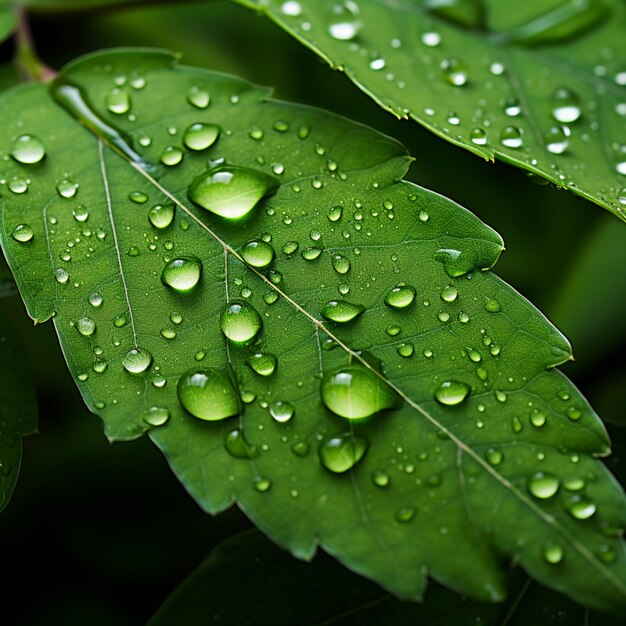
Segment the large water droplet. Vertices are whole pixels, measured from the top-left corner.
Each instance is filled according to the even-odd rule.
[[[189,126],[185,131],[183,137],[183,142],[186,147],[195,151],[201,151],[206,149],[215,143],[220,133],[220,128],[213,124],[196,123]]]
[[[192,290],[198,283],[200,279],[202,271],[202,263],[199,258],[192,256],[176,258],[167,263],[162,272],[161,279],[162,283],[167,286],[180,293],[186,293]]]
[[[321,312],[322,316],[327,320],[339,323],[346,323],[353,320],[365,311],[365,307],[359,304],[355,304],[342,300],[328,302],[322,309]]]
[[[88,317],[83,317],[76,321],[76,328],[81,335],[86,336],[92,336],[96,329],[96,324],[94,320]]]
[[[570,497],[566,504],[566,508],[569,514],[576,519],[581,520],[586,520],[593,516],[596,512],[597,508],[594,502],[586,496],[577,494]]]
[[[345,0],[342,2],[338,2],[332,5],[331,10],[331,19],[328,30],[330,35],[335,39],[342,41],[348,41],[354,39],[358,33],[362,25],[359,16],[359,9],[357,4],[350,0]]]
[[[562,546],[554,542],[550,542],[544,546],[543,550],[543,554],[544,558],[548,563],[552,564],[556,564],[560,563],[563,559],[564,553]]]
[[[458,405],[464,401],[470,393],[471,389],[470,385],[459,381],[445,381],[440,384],[435,393],[435,399],[440,403],[447,406],[453,406]]]
[[[105,103],[108,110],[113,113],[119,115],[126,113],[131,109],[131,99],[129,94],[125,89],[114,87],[107,95],[105,99]]]
[[[284,423],[291,420],[295,413],[295,409],[293,405],[289,402],[283,401],[278,401],[271,404],[269,408],[270,414],[274,419],[276,421],[280,423]]]
[[[18,137],[15,141],[11,152],[11,156],[20,163],[25,164],[34,164],[39,162],[45,157],[45,148],[42,142],[37,137],[26,134]]]
[[[20,224],[15,227],[11,234],[12,238],[16,241],[22,243],[26,243],[32,240],[34,235],[33,229],[27,224]]]
[[[274,373],[277,365],[277,358],[274,354],[266,352],[254,354],[247,359],[247,364],[258,374],[262,376],[269,376]]]
[[[571,123],[576,121],[580,118],[581,114],[580,100],[577,94],[566,88],[557,88],[552,96],[552,114],[555,120],[561,123]]]
[[[175,213],[175,209],[173,204],[166,204],[164,205],[156,205],[149,210],[148,217],[150,222],[156,229],[165,229],[172,223]]]
[[[204,368],[187,371],[178,381],[177,390],[179,400],[184,409],[194,417],[208,421],[215,421],[238,415],[241,411],[240,398],[232,374],[216,368]]]
[[[145,349],[140,347],[136,347],[128,351],[122,360],[122,364],[125,370],[133,374],[137,374],[145,372],[152,363],[152,356],[150,352]]]
[[[142,418],[145,422],[151,426],[160,426],[165,424],[169,420],[170,416],[170,412],[165,408],[154,406],[143,413]]]
[[[528,491],[535,497],[539,499],[548,499],[555,495],[559,489],[560,483],[557,477],[547,472],[542,472],[540,471],[533,474],[528,481]]]
[[[247,345],[253,342],[256,337],[262,329],[262,321],[257,311],[250,303],[235,301],[226,305],[221,315],[220,321],[221,329],[223,333],[229,341],[236,345]]]
[[[404,285],[398,285],[390,290],[386,295],[384,300],[386,305],[395,309],[402,309],[408,307],[414,300],[416,292],[412,286]]]
[[[243,167],[222,165],[208,171],[196,178],[191,185],[188,191],[189,199],[203,208],[223,218],[235,220],[245,217],[264,196],[274,193],[280,185],[279,181],[273,177],[257,171]]]
[[[332,264],[335,271],[340,274],[346,274],[350,270],[351,264],[347,258],[340,254],[332,254]]]
[[[190,104],[197,108],[202,109],[206,108],[210,102],[210,96],[208,91],[201,89],[197,87],[192,87],[189,91],[187,95],[187,99]]]
[[[401,408],[403,402],[402,398],[380,378],[362,365],[354,364],[324,375],[320,388],[321,398],[326,407],[336,414],[347,419],[364,419],[384,410]]]
[[[67,198],[71,198],[75,196],[77,192],[79,187],[78,183],[76,183],[68,179],[62,179],[57,185],[57,191],[62,197]]]
[[[344,433],[325,437],[321,442],[318,448],[318,453],[320,461],[325,468],[334,473],[343,473],[349,470],[353,467],[363,458],[369,447],[369,441],[362,437],[354,436],[349,433]]]
[[[506,126],[501,132],[500,137],[500,141],[502,145],[506,147],[515,149],[520,148],[523,144],[523,134],[521,129],[517,127],[513,126]]]
[[[241,252],[244,261],[249,265],[258,268],[264,268],[270,265],[274,258],[274,249],[270,244],[258,239],[254,239],[246,243]]]

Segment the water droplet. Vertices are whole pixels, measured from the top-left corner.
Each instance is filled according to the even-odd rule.
[[[523,134],[521,129],[517,127],[513,126],[506,126],[502,131],[500,135],[500,143],[506,147],[515,149],[520,148],[523,144]]]
[[[485,310],[491,313],[496,313],[500,311],[501,310],[501,306],[499,302],[495,299],[493,298],[487,298],[485,301]]]
[[[149,409],[145,411],[142,417],[144,421],[148,424],[152,426],[162,426],[169,420],[170,416],[170,412],[165,408],[154,406]]]
[[[403,343],[398,346],[397,351],[399,355],[405,358],[411,357],[414,353],[414,348],[413,344],[409,343]]]
[[[395,518],[398,522],[403,523],[407,523],[411,521],[415,517],[416,513],[416,509],[413,507],[401,507],[396,513]]]
[[[264,268],[270,265],[274,258],[274,249],[270,244],[258,239],[254,239],[246,243],[241,252],[244,261],[249,265],[258,268]]]
[[[448,302],[452,302],[456,300],[458,295],[458,291],[455,286],[448,285],[441,290],[440,296],[443,301]]]
[[[606,544],[599,545],[598,553],[598,557],[605,563],[610,564],[614,562],[617,558],[617,554],[615,550],[610,546]]]
[[[529,420],[533,426],[538,427],[538,428],[544,426],[546,422],[546,416],[544,412],[537,408],[536,408],[531,411],[529,416]]]
[[[149,198],[147,194],[139,191],[131,191],[128,196],[131,201],[137,204],[143,204],[147,202]]]
[[[280,423],[284,423],[291,420],[295,413],[295,409],[293,405],[289,402],[282,401],[278,401],[271,404],[269,408],[270,414],[274,419],[276,421]]]
[[[187,371],[178,381],[177,390],[179,400],[184,409],[194,417],[208,421],[215,421],[238,415],[241,411],[240,400],[232,373],[214,368],[204,368]]]
[[[345,0],[342,2],[338,2],[332,5],[330,22],[328,30],[329,34],[335,39],[342,41],[348,41],[354,39],[358,33],[362,24],[359,18],[359,10],[357,4],[350,0]]]
[[[277,358],[274,354],[267,352],[252,354],[247,360],[247,364],[258,374],[262,376],[269,376],[273,374],[277,365]]]
[[[545,137],[546,149],[552,154],[563,154],[569,146],[569,138],[571,133],[568,127],[554,126],[548,130]]]
[[[300,457],[304,457],[308,455],[310,448],[309,443],[302,441],[294,443],[291,447],[293,453]]]
[[[353,364],[339,369],[333,372],[324,374],[320,389],[321,397],[325,406],[334,413],[347,419],[364,419],[384,410],[397,409],[402,406],[403,401],[399,395],[381,379],[362,365]]]
[[[354,304],[343,300],[329,301],[322,309],[321,312],[322,316],[327,320],[339,323],[346,323],[351,321],[358,317],[365,311],[365,307],[359,304]]]
[[[86,336],[92,336],[96,329],[96,325],[93,319],[87,317],[83,317],[76,321],[76,328],[81,335]]]
[[[224,447],[229,454],[235,458],[242,459],[251,459],[256,458],[259,454],[258,447],[250,444],[248,442],[245,438],[243,431],[240,429],[235,429],[227,433],[224,442]]]
[[[208,91],[201,89],[197,87],[192,87],[189,91],[187,95],[187,99],[190,104],[197,108],[202,109],[206,108],[210,102],[210,96]]]
[[[351,264],[349,260],[345,257],[339,254],[333,254],[332,259],[332,263],[333,267],[337,273],[341,274],[345,274],[350,270]]]
[[[206,172],[195,179],[188,190],[189,199],[203,208],[221,217],[234,220],[243,218],[249,213],[263,197],[273,193],[277,190],[280,184],[276,178],[251,169],[235,166],[219,166]]]
[[[470,140],[476,145],[482,146],[487,144],[487,134],[485,130],[481,128],[477,127],[472,130],[470,134]]]
[[[160,229],[165,229],[172,223],[175,213],[175,209],[173,204],[168,204],[162,205],[158,204],[151,208],[148,214],[148,218],[153,227]]]
[[[504,455],[501,451],[494,448],[489,448],[485,453],[485,457],[489,464],[493,466],[497,466],[501,464],[504,459]]]
[[[267,492],[271,487],[272,483],[269,479],[261,477],[257,477],[253,483],[255,490],[261,493]]]
[[[381,487],[387,487],[390,483],[390,478],[387,472],[383,470],[375,470],[371,476],[372,481],[376,486]]]
[[[464,401],[470,393],[471,389],[470,385],[463,382],[455,381],[445,381],[440,384],[435,393],[435,399],[440,403],[447,406],[453,406],[458,405]]]
[[[451,57],[441,62],[441,69],[443,70],[445,78],[449,84],[458,87],[465,85],[468,81],[467,69],[464,63],[456,57]]]
[[[299,2],[295,0],[288,0],[281,5],[281,12],[285,15],[293,17],[299,16],[302,12],[302,8]]]
[[[577,494],[570,497],[566,504],[566,508],[569,514],[574,518],[580,520],[585,520],[591,518],[596,513],[597,509],[595,503],[586,496]]]
[[[27,224],[18,224],[14,229],[11,234],[12,238],[16,241],[21,243],[25,243],[29,242],[33,239],[34,233],[32,228]]]
[[[235,345],[247,345],[253,342],[256,337],[262,329],[262,321],[256,309],[250,303],[234,301],[226,305],[220,317],[221,330],[228,340]]]
[[[164,165],[169,166],[174,166],[178,164],[182,161],[184,155],[183,151],[179,148],[174,146],[168,146],[163,149],[160,156],[160,160]]]
[[[119,115],[126,113],[131,109],[131,98],[128,92],[125,89],[114,87],[107,95],[105,99],[105,103],[108,110],[113,113]]]
[[[369,68],[376,71],[380,70],[384,68],[386,64],[384,59],[380,57],[375,57],[369,64]]]
[[[540,471],[533,474],[528,481],[528,491],[535,497],[539,499],[548,499],[555,495],[559,489],[560,483],[557,477],[549,473]]]
[[[136,347],[128,351],[122,361],[123,368],[130,373],[137,374],[145,372],[152,363],[152,356],[150,352],[145,349],[140,347]]]
[[[86,222],[89,218],[89,214],[87,208],[83,205],[79,205],[73,209],[72,212],[74,218],[77,222],[82,223]]]
[[[580,99],[575,93],[566,88],[557,88],[552,95],[552,115],[557,122],[564,123],[572,123],[578,120],[581,115]]]
[[[327,216],[330,222],[336,222],[340,220],[342,216],[343,210],[343,206],[337,205],[328,210]]]
[[[318,454],[323,467],[334,473],[343,473],[349,470],[353,467],[363,458],[369,447],[369,441],[362,437],[354,436],[349,433],[344,433],[325,437],[321,442],[318,448]]]
[[[68,179],[63,179],[58,183],[56,188],[58,193],[63,197],[68,199],[74,197],[78,191],[79,185],[75,183]]]
[[[28,189],[28,185],[27,181],[19,177],[15,177],[8,183],[8,187],[11,192],[15,194],[20,194],[25,193]]]
[[[503,108],[506,115],[510,117],[517,117],[521,112],[521,107],[519,101],[515,98],[508,98],[504,103]]]
[[[69,278],[69,273],[63,268],[57,268],[54,273],[55,278],[59,284],[65,284],[68,282]]]
[[[390,307],[396,309],[403,309],[410,305],[414,300],[416,294],[415,289],[411,286],[401,284],[391,289],[385,296],[385,304]]]
[[[126,325],[127,321],[127,316],[124,312],[114,318],[113,323],[115,327],[120,328]]]
[[[441,42],[441,36],[438,32],[431,31],[423,33],[421,40],[423,44],[428,47],[437,47]]]
[[[35,136],[25,134],[18,137],[15,141],[12,148],[11,155],[17,162],[24,164],[35,164],[41,161],[45,155],[45,148],[42,142]]]
[[[195,151],[201,151],[206,149],[215,143],[220,133],[220,128],[213,124],[196,123],[189,126],[185,131],[183,137],[183,142],[186,147]]]
[[[564,554],[563,548],[557,543],[550,542],[544,546],[543,550],[543,554],[544,558],[548,563],[553,564],[558,564],[563,560]]]
[[[186,293],[194,289],[199,282],[202,272],[202,263],[199,258],[192,256],[176,258],[167,263],[162,272],[161,279],[162,283],[177,292],[182,293]]]
[[[319,247],[308,247],[302,250],[301,255],[305,260],[309,261],[317,259],[320,255],[322,251]]]

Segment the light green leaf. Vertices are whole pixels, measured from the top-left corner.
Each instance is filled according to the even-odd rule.
[[[30,315],[40,322],[53,316],[65,355],[88,407],[102,417],[110,439],[129,439],[148,429],[187,489],[207,511],[216,512],[236,502],[267,535],[302,558],[312,557],[318,545],[401,597],[421,597],[427,574],[466,594],[493,601],[504,598],[504,564],[512,558],[536,578],[594,607],[618,607],[626,601],[626,558],[620,536],[626,516],[626,501],[619,486],[595,456],[609,453],[603,424],[572,384],[552,367],[570,358],[569,344],[535,308],[488,270],[502,252],[501,238],[454,202],[401,180],[410,161],[399,144],[362,126],[319,110],[271,100],[267,91],[226,75],[177,66],[169,53],[122,50],[88,56],[68,66],[52,89],[63,110],[42,85],[19,87],[2,96],[0,150],[14,153],[16,137],[25,133],[36,140],[25,165],[16,156],[6,162],[0,238]],[[244,220],[230,221],[196,206],[189,196],[220,213],[239,213],[267,193]],[[20,224],[32,228],[33,238],[22,243],[11,235]],[[190,383],[206,384],[206,394],[189,393]],[[367,420],[347,420],[337,414],[363,416],[381,410]],[[329,322],[324,317],[355,317],[348,323]],[[249,346],[227,343],[222,330],[234,339]],[[349,384],[349,397],[342,395],[341,384]],[[234,190],[221,195],[229,179]]]
[[[16,484],[22,457],[22,437],[34,433],[37,427],[37,406],[34,387],[30,378],[24,347],[14,328],[10,324],[7,318],[0,311],[0,511],[7,506]],[[0,282],[0,296],[2,287]]]
[[[257,531],[249,531],[230,538],[217,546],[202,565],[174,591],[149,622],[148,626],[206,625],[227,623],[242,626],[321,626],[326,623],[341,626],[407,626],[411,625],[432,626],[443,624],[479,624],[483,626],[525,626],[551,622],[579,626],[617,626],[618,620],[606,615],[592,614],[578,605],[518,575],[512,577],[508,602],[500,604],[487,604],[465,598],[434,583],[429,589],[426,603],[420,604],[399,601],[383,592],[370,582],[350,574],[329,558],[319,554],[312,563],[298,562],[269,542]]]
[[[453,0],[442,2],[435,0],[235,0],[265,14],[335,68],[341,70],[380,105],[399,117],[411,118],[447,140],[489,160],[497,158],[537,174],[596,203],[626,221],[626,37],[626,4],[620,0]]]
[[[13,8],[9,6],[5,6],[5,2],[0,2],[0,42],[1,42],[8,38],[12,33],[16,24],[16,17]]]

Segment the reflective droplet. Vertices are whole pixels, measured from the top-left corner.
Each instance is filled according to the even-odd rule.
[[[583,495],[575,495],[570,497],[566,504],[566,508],[569,514],[574,518],[580,520],[586,520],[593,516],[597,510],[595,503],[590,499]]]
[[[466,383],[458,381],[445,381],[440,384],[435,393],[435,399],[440,403],[447,406],[453,406],[458,405],[464,401],[471,391],[471,387]]]
[[[302,441],[294,443],[291,447],[293,453],[300,457],[304,457],[308,455],[310,448],[309,443]]]
[[[33,239],[34,235],[33,229],[27,224],[18,224],[14,229],[11,234],[12,238],[16,241],[21,243],[25,243],[29,242]]]
[[[343,211],[343,207],[341,205],[337,205],[328,210],[327,216],[330,222],[336,222],[340,220],[342,216]]]
[[[566,88],[557,88],[552,96],[552,115],[556,121],[567,124],[577,121],[581,115],[580,99],[575,93]]]
[[[199,258],[192,256],[176,258],[167,263],[162,272],[161,279],[162,283],[177,292],[182,293],[187,293],[196,287],[199,282],[202,272],[202,263]]]
[[[189,91],[187,95],[187,99],[190,104],[197,108],[202,109],[206,108],[210,102],[210,96],[208,91],[201,89],[197,87],[192,87]]]
[[[56,188],[59,195],[65,198],[71,198],[75,196],[78,190],[79,186],[77,183],[75,183],[68,179],[64,179],[58,183]]]
[[[521,114],[521,107],[519,101],[515,98],[508,98],[504,103],[504,111],[507,116],[511,117],[515,117]]]
[[[69,278],[69,273],[63,268],[57,268],[54,273],[55,278],[57,282],[61,284],[65,284],[68,282]]]
[[[173,204],[168,204],[162,205],[158,204],[151,208],[148,214],[148,218],[153,227],[160,229],[165,229],[172,223],[175,213],[175,209]]]
[[[185,131],[183,137],[183,142],[186,147],[195,151],[201,151],[206,149],[215,143],[220,133],[220,128],[213,124],[196,123],[189,126]]]
[[[493,466],[497,466],[501,464],[504,459],[504,455],[501,451],[494,448],[489,448],[485,453],[485,457],[489,464]]]
[[[174,166],[178,164],[182,161],[184,155],[183,151],[179,148],[174,146],[166,146],[161,153],[160,158],[161,163],[167,166]]]
[[[495,299],[493,298],[487,298],[485,301],[485,310],[491,313],[496,313],[500,311],[501,310],[501,306],[499,302]]]
[[[414,300],[416,292],[412,286],[404,285],[398,285],[390,290],[386,295],[384,300],[386,305],[395,309],[402,309],[408,307]]]
[[[320,255],[322,251],[319,247],[307,247],[302,250],[301,255],[304,260],[311,261],[317,259]]]
[[[148,424],[155,427],[164,425],[168,421],[170,417],[170,412],[165,408],[154,406],[149,409],[143,414],[142,419]]]
[[[349,433],[344,433],[325,437],[321,442],[318,448],[318,454],[322,465],[328,470],[334,473],[343,473],[350,470],[353,467],[363,458],[369,447],[369,441],[362,437],[354,436]]]
[[[94,333],[96,329],[96,325],[93,319],[87,317],[83,317],[76,321],[76,328],[81,335],[86,336],[90,336]]]
[[[338,323],[346,323],[351,321],[358,317],[365,311],[365,307],[359,304],[355,304],[342,300],[335,301],[330,301],[322,308],[321,313],[325,319]]]
[[[452,57],[442,61],[441,68],[444,72],[444,76],[448,83],[454,86],[459,87],[465,85],[468,81],[467,69],[464,63],[456,57]]]
[[[543,556],[546,561],[551,564],[558,564],[563,560],[564,554],[563,548],[559,544],[551,542],[544,546],[543,551]]]
[[[253,483],[255,490],[261,493],[267,492],[271,487],[272,483],[269,479],[261,477],[257,477]]]
[[[221,217],[234,220],[243,218],[250,212],[263,197],[275,192],[280,185],[279,181],[273,177],[251,169],[234,166],[219,166],[206,172],[195,179],[188,190],[189,199],[203,208]]]
[[[247,360],[247,364],[258,374],[262,376],[269,376],[273,374],[277,365],[277,358],[274,354],[267,352],[252,354]]]
[[[299,2],[295,0],[288,0],[281,5],[281,12],[285,15],[293,17],[299,16],[302,12],[302,8]]]
[[[251,459],[255,458],[259,455],[259,451],[257,447],[248,443],[241,429],[235,429],[227,433],[224,442],[224,447],[229,454],[235,458],[242,459]]]
[[[563,154],[569,146],[569,138],[571,133],[568,127],[554,126],[548,130],[545,137],[546,149],[552,154]]]
[[[241,254],[245,262],[252,267],[260,268],[264,268],[270,265],[274,258],[274,249],[270,244],[258,239],[254,239],[245,244],[242,250]]]
[[[530,494],[539,499],[548,499],[555,495],[559,489],[560,483],[557,477],[549,473],[540,471],[535,473],[529,478],[527,486]]]
[[[523,134],[521,129],[517,127],[513,126],[506,126],[502,131],[500,135],[500,141],[502,145],[506,147],[515,149],[520,148],[523,144]]]
[[[128,351],[122,360],[122,364],[125,370],[133,374],[137,374],[145,372],[148,369],[152,362],[152,356],[150,352],[145,349],[140,347],[136,347]]]
[[[321,397],[325,406],[335,414],[350,420],[367,418],[381,411],[400,408],[403,404],[402,398],[380,378],[362,365],[353,364],[329,373],[324,374],[320,389]]]
[[[35,164],[41,161],[45,155],[45,148],[42,142],[37,137],[26,134],[18,137],[15,141],[12,148],[11,155],[17,162],[24,164]]]
[[[340,254],[332,254],[332,264],[335,271],[340,274],[346,274],[350,270],[351,264],[349,260],[345,257]]]
[[[137,204],[143,204],[147,202],[149,198],[147,194],[139,191],[131,191],[128,196],[131,201]]]
[[[179,400],[184,409],[196,418],[208,421],[215,421],[238,415],[241,411],[240,398],[232,374],[228,372],[214,368],[204,368],[187,371],[178,381],[177,390]]]
[[[25,193],[28,189],[28,185],[27,181],[18,177],[16,177],[8,182],[8,187],[11,192],[15,194],[20,194]]]
[[[487,144],[487,134],[485,130],[477,127],[473,129],[470,133],[470,140],[476,145],[482,146]]]
[[[83,205],[79,205],[73,209],[72,212],[74,218],[77,222],[82,223],[86,222],[89,218],[89,214],[86,207]]]
[[[390,483],[390,478],[387,472],[380,470],[375,470],[371,476],[372,481],[376,486],[381,487],[387,487]]]
[[[441,36],[438,32],[431,31],[423,33],[421,40],[423,44],[428,47],[437,47],[441,42]]]
[[[262,329],[262,321],[256,309],[250,303],[234,301],[226,305],[221,315],[220,322],[222,332],[230,342],[236,345],[247,345],[253,342],[256,337]]]
[[[440,297],[443,301],[448,302],[452,302],[456,300],[458,295],[458,291],[455,286],[448,285],[442,289],[440,293]]]
[[[536,408],[531,411],[529,416],[529,420],[533,426],[538,427],[538,428],[544,426],[546,422],[546,416],[544,412],[537,408]]]
[[[295,409],[293,405],[289,402],[283,401],[278,401],[271,404],[269,408],[270,414],[274,420],[280,423],[284,423],[290,421],[293,417],[295,413]]]
[[[358,5],[354,2],[350,0],[334,3],[331,8],[331,14],[328,32],[334,39],[342,41],[348,41],[354,39],[358,33],[362,24],[359,18],[359,12]]]
[[[397,522],[403,523],[407,523],[411,521],[415,517],[416,513],[416,509],[413,507],[401,507],[396,513],[395,518]]]
[[[122,88],[114,87],[107,95],[105,99],[105,103],[108,110],[113,113],[119,115],[126,113],[131,109],[131,98],[128,92]]]

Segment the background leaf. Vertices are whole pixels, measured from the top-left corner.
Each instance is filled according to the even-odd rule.
[[[626,5],[618,0],[576,2],[567,0],[520,2],[514,0],[444,3],[444,9],[434,9],[442,3],[414,0],[402,0],[393,3],[370,0],[339,2],[335,0],[236,0],[243,5],[261,11],[353,81],[383,107],[400,117],[412,118],[445,139],[488,159],[498,158],[539,175],[610,210],[625,220],[626,149],[621,138],[626,135],[626,78],[624,64],[626,44],[622,35],[626,22]],[[560,99],[557,90],[564,89],[571,95]]]
[[[154,163],[191,122],[219,123],[223,133],[210,155],[279,175],[282,188],[244,224],[229,225],[193,212],[184,197],[189,182],[206,167],[206,156],[185,152],[181,164],[161,168],[157,182],[110,151],[51,102],[42,86],[25,87],[9,93],[0,105],[8,118],[44,141],[47,156],[34,166],[13,165],[6,177],[14,191],[5,193],[3,241],[30,312],[37,319],[54,318],[69,362],[87,402],[103,416],[110,435],[125,439],[149,428],[153,405],[172,414],[168,424],[152,433],[191,492],[209,511],[224,508],[237,496],[242,507],[269,535],[301,556],[311,555],[320,536],[322,545],[358,571],[378,579],[399,594],[414,597],[421,592],[426,567],[446,583],[480,597],[500,599],[504,583],[496,550],[515,556],[533,575],[599,606],[619,605],[624,554],[620,543],[606,536],[606,526],[620,528],[624,498],[608,473],[590,455],[608,451],[601,423],[571,384],[558,373],[543,371],[569,357],[568,343],[526,301],[489,272],[467,271],[491,266],[501,250],[500,238],[456,204],[407,183],[397,183],[407,165],[400,146],[347,121],[315,110],[265,100],[266,93],[232,78],[186,68],[172,69],[168,55],[130,52],[95,56],[67,68],[65,77],[82,86],[101,117],[132,135]],[[386,364],[383,377],[404,396],[405,408],[351,428],[353,436],[367,437],[373,445],[356,469],[341,478],[324,471],[313,453],[300,457],[288,444],[317,444],[318,437],[347,428],[316,399],[321,355],[325,372],[366,358],[346,348],[367,349]],[[189,367],[223,366],[228,355],[248,399],[256,392],[258,403],[247,406],[243,423],[248,440],[262,453],[246,462],[225,452],[222,440],[235,425],[201,424],[183,413],[175,397],[174,381]],[[243,364],[251,352],[233,347],[226,355],[217,322],[225,289],[236,289],[264,314],[263,348],[279,356],[279,368],[268,384]],[[328,334],[326,325],[311,322],[327,300],[347,293],[343,281],[369,310],[349,329],[336,328],[344,348],[321,352],[316,329]],[[584,484],[599,511],[584,523],[565,512],[580,497],[563,489],[550,501],[534,502],[525,490],[533,470],[557,474],[567,486]],[[197,292],[183,296],[166,292],[158,278],[171,250],[202,257],[205,277]],[[279,256],[268,276],[245,268],[236,249],[267,231]],[[453,374],[475,389],[470,399],[453,409],[435,404],[432,393]],[[381,300],[405,272],[419,293],[412,309],[400,312],[385,307]],[[175,202],[178,215],[164,238],[148,226],[147,213],[153,202]],[[139,339],[153,357],[149,378],[124,373],[121,362]],[[316,263],[280,251],[289,237],[307,247],[325,246]],[[211,93],[211,106],[197,110],[185,98],[199,82]],[[277,401],[293,403],[297,415],[288,424],[273,423],[266,408],[277,414]],[[14,224],[27,217],[35,235],[26,245],[10,237]],[[133,106],[116,114],[103,108],[120,89],[130,97]],[[343,280],[330,253],[341,249],[353,264]],[[433,256],[441,248],[460,252],[446,270]],[[392,476],[388,490],[369,477],[376,469]],[[554,555],[554,541],[566,556],[555,565],[544,561],[546,550]],[[207,231],[214,227],[228,242],[228,256]],[[27,194],[18,192],[23,171],[30,174]],[[402,345],[386,329],[401,323]],[[2,145],[10,146],[16,130],[8,127]],[[341,221],[327,212],[342,202]],[[536,424],[538,412],[547,415],[547,428]],[[164,94],[179,94],[176,107]],[[390,231],[399,242],[389,250]],[[474,536],[468,535],[468,507]],[[377,376],[372,360],[367,376]],[[126,313],[126,325],[113,320]]]
[[[269,542],[258,531],[249,531],[230,538],[215,548],[203,564],[175,590],[150,621],[148,626],[163,626],[235,623],[241,626],[289,626],[295,623],[305,626],[328,624],[351,626],[415,625],[426,626],[444,623],[466,624],[475,623],[487,626],[525,626],[532,623],[559,623],[571,626],[612,626],[619,622],[606,615],[592,614],[558,594],[546,590],[533,583],[518,572],[511,580],[508,602],[496,605],[476,602],[455,594],[435,583],[429,587],[428,600],[425,604],[402,602],[383,592],[373,584],[348,572],[326,556],[320,554],[310,563],[298,562]]]
[[[15,14],[11,6],[5,6],[5,3],[0,3],[0,43],[11,35],[15,27],[16,23]]]
[[[37,406],[34,388],[28,370],[28,364],[24,354],[24,346],[5,316],[0,311],[0,396],[1,400],[0,405],[0,511],[7,506],[16,484],[22,457],[22,437],[34,433],[37,427]]]

